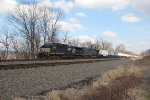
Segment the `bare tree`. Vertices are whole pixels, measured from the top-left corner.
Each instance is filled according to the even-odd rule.
[[[108,50],[112,50],[112,43],[109,42],[105,40],[102,39],[98,42],[96,42],[100,44],[99,47],[99,49]],[[97,44],[97,46],[98,46],[98,45]]]
[[[64,15],[62,10],[61,9],[53,8],[47,5],[45,5],[39,8],[41,9],[39,10],[41,15],[41,23],[42,31],[43,39],[44,43],[49,42],[56,42],[58,40],[57,37],[59,30],[60,32],[60,28],[59,21],[63,18],[63,14]]]
[[[0,51],[0,60],[6,60],[7,56],[6,53],[6,51]]]
[[[1,32],[0,40],[0,44],[3,44],[1,45],[5,48],[4,49],[1,53],[1,59],[7,59],[7,58],[9,54],[9,49],[12,42],[14,38],[12,34],[9,32],[8,28],[4,28],[3,30],[5,30]]]
[[[126,51],[125,48],[124,44],[120,44],[116,47],[115,51],[119,52],[123,52],[122,53]]]
[[[40,23],[42,30],[42,32],[41,32],[43,36],[43,41],[44,43],[48,42],[48,37],[50,36],[51,32],[50,25],[52,22],[51,23],[52,17],[50,13],[52,12],[52,8],[49,6],[45,5],[44,7],[41,7],[39,11],[40,11],[41,15],[41,25]]]
[[[60,18],[61,14],[57,12],[54,11],[56,10],[52,10],[52,8],[48,6],[42,5],[44,6],[40,6],[36,4],[32,4],[28,6],[24,6],[18,5],[14,13],[12,13],[9,17],[10,23],[11,21],[18,30],[21,36],[24,37],[26,46],[28,49],[28,55],[32,56],[29,58],[34,59],[35,59],[36,55],[37,51],[38,52],[41,40],[41,34],[43,37],[44,43],[49,42],[57,41],[57,37],[56,39],[58,28],[58,22]]]
[[[13,39],[13,46],[12,44],[13,49],[15,52],[15,57],[13,58],[18,59],[30,59],[31,56],[28,54],[28,48],[25,43],[24,41],[17,40],[17,37],[14,41]]]
[[[51,6],[42,5],[35,3],[33,3],[29,5],[20,5],[18,4],[15,10],[10,14],[9,14],[8,18],[10,22],[11,22],[18,32],[18,35],[22,37],[23,40],[24,38],[24,46],[26,47],[27,51],[26,51],[29,56],[30,59],[35,59],[36,57],[36,55],[39,50],[40,43],[42,42],[41,40],[41,36],[43,36],[43,41],[44,43],[49,42],[55,42],[60,40],[57,37],[58,33],[60,30],[59,22],[62,18],[63,13],[62,10],[50,7]]]
[[[27,45],[25,45],[28,49],[28,53],[31,57],[29,58],[34,59],[35,59],[36,55],[35,52],[37,52],[36,48],[35,50],[36,44],[35,42],[37,38],[37,35],[39,35],[38,30],[39,26],[38,28],[39,21],[38,23],[39,17],[38,8],[37,4],[32,4],[27,7],[23,5],[18,5],[15,10],[15,12],[11,13],[9,16],[9,20],[17,29],[22,37],[25,39],[25,44]]]
[[[60,9],[54,9],[52,13],[52,17],[50,18],[52,18],[51,27],[51,34],[49,35],[48,42],[56,42],[58,40],[57,37],[58,33],[60,30],[60,26],[58,22],[62,19],[63,15],[63,11]]]
[[[63,43],[67,44],[67,40],[68,41],[70,37],[69,36],[69,32],[63,32],[62,43]]]
[[[125,45],[124,44],[120,44],[116,47],[115,51],[117,52],[126,53],[124,54],[136,55],[136,54],[132,52],[125,49]]]
[[[68,42],[69,45],[75,46],[79,46],[80,44],[78,37],[77,39],[70,39]]]
[[[94,42],[93,44],[91,41],[87,41],[83,43],[81,43],[82,48],[83,47],[90,48],[95,48]]]
[[[101,48],[101,44],[99,40],[97,40],[94,44],[94,48],[98,50],[102,49]]]

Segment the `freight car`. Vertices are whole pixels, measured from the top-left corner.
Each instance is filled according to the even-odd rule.
[[[100,55],[103,57],[108,57],[108,51],[106,50],[100,50],[99,52],[99,56]]]
[[[115,58],[119,57],[118,54],[118,52],[110,51],[108,51],[108,57]]]
[[[58,43],[49,43],[42,45],[40,48],[40,52],[38,54],[38,58],[41,59],[61,59],[65,58],[63,59],[68,58],[89,58],[98,57],[99,55],[99,51],[95,49],[86,48],[82,47],[77,47],[64,44]]]
[[[115,58],[119,57],[118,54],[118,52],[111,51],[105,50],[99,50],[99,55],[100,55],[105,58]]]

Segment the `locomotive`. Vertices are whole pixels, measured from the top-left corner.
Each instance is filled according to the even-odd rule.
[[[73,58],[94,58],[99,57],[99,50],[89,48],[81,47],[77,47],[64,44],[58,43],[47,43],[43,45],[40,48],[40,52],[38,54],[38,58],[41,59],[58,59]]]

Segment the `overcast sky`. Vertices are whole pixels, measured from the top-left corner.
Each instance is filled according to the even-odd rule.
[[[70,31],[70,35],[75,38],[78,38],[83,41],[87,41],[88,40],[93,41],[102,39],[102,38],[109,41],[113,43],[114,45],[115,46],[121,43],[125,44],[127,50],[134,51],[132,52],[138,53],[149,48],[150,48],[150,0],[52,0],[34,0],[38,3],[45,4],[49,4],[63,9],[65,13],[65,17],[61,22],[62,26],[63,24],[63,29],[67,31]],[[29,4],[32,0],[1,0],[0,7],[0,27],[4,26],[4,23],[7,23],[6,18],[7,12],[8,14],[10,10],[14,9],[15,5],[20,3],[21,4]]]

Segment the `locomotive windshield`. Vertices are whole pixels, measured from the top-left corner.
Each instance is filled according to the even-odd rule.
[[[50,42],[49,44],[45,44],[40,47],[42,48],[52,48],[53,46]]]

